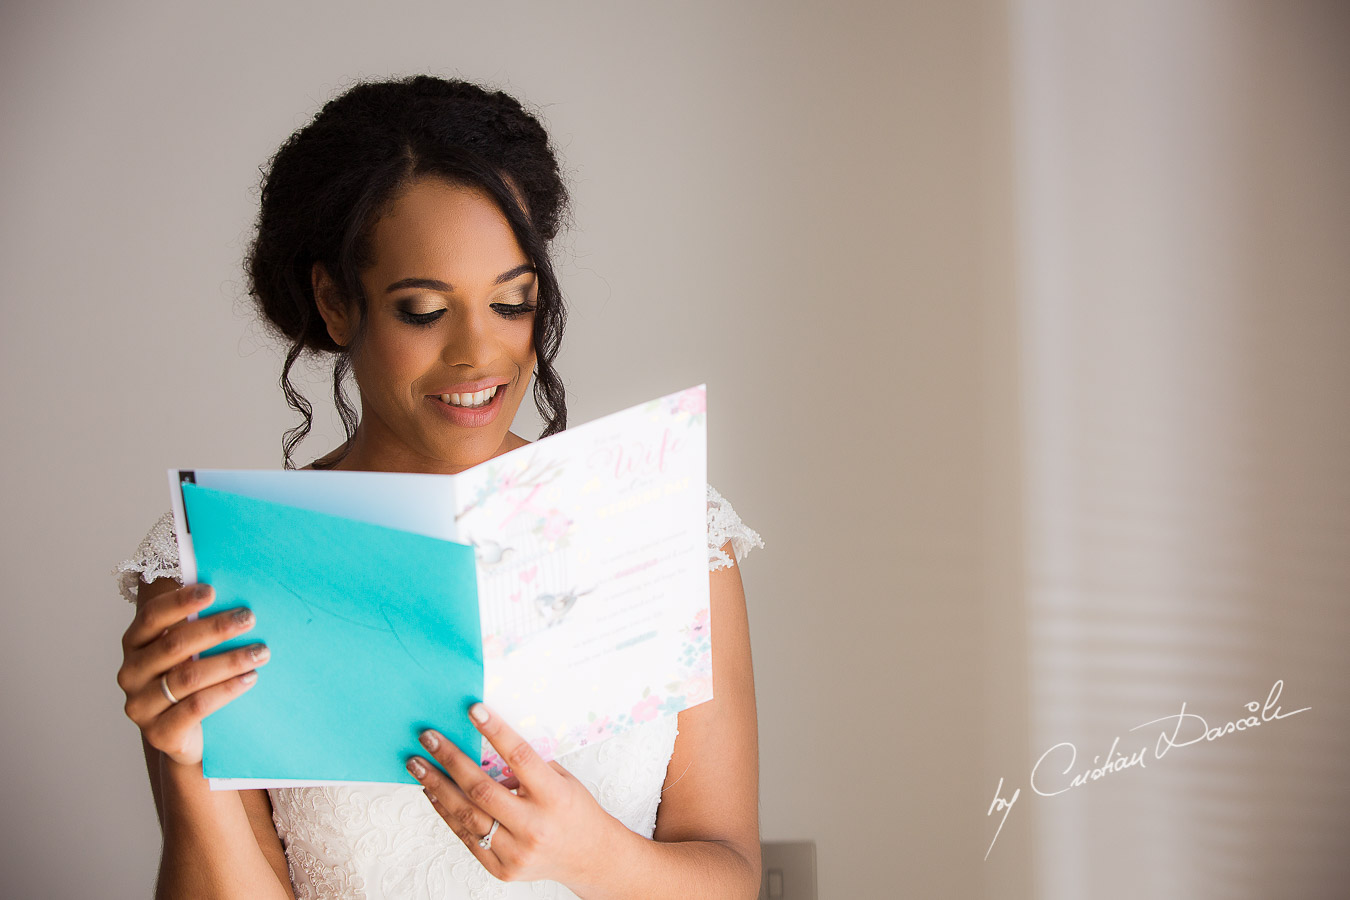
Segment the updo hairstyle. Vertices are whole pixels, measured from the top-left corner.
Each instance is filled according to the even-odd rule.
[[[312,427],[311,403],[294,388],[288,375],[302,354],[333,354],[333,398],[348,439],[341,454],[314,465],[328,469],[342,458],[356,430],[358,417],[342,386],[351,366],[350,350],[360,342],[368,309],[359,274],[374,262],[371,241],[374,226],[402,188],[425,176],[438,176],[457,184],[479,188],[495,200],[538,275],[538,299],[532,338],[537,359],[534,389],[535,405],[546,424],[540,438],[566,429],[565,387],[552,365],[561,344],[566,312],[548,249],[568,214],[568,196],[550,140],[541,123],[510,95],[461,81],[421,75],[383,82],[361,83],[326,104],[313,121],[286,139],[264,171],[256,235],[245,260],[250,293],[269,325],[290,343],[279,382],[289,404],[304,420],[282,437],[286,469],[294,468],[291,453]],[[332,276],[342,301],[358,306],[361,325],[347,348],[336,344],[328,333],[314,298],[311,273],[316,261]]]

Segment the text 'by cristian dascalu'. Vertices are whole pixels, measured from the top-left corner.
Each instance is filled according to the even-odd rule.
[[[1251,730],[1265,723],[1289,717],[1311,709],[1307,707],[1283,713],[1278,703],[1284,682],[1277,679],[1264,702],[1252,701],[1244,705],[1250,715],[1213,727],[1201,716],[1188,711],[1183,700],[1180,713],[1152,720],[1130,728],[1134,731],[1162,724],[1162,729],[1155,744],[1151,747],[1146,743],[1133,753],[1125,756],[1119,752],[1120,736],[1116,737],[1105,757],[1095,756],[1090,766],[1078,768],[1078,749],[1072,743],[1062,742],[1049,748],[1033,766],[1029,780],[1030,787],[1038,795],[1048,797],[1059,795],[1114,773],[1133,767],[1146,768],[1148,759],[1161,760],[1169,750],[1208,741],[1214,741],[1239,731]],[[1009,814],[1021,793],[1020,787],[1009,797],[1003,797],[1003,779],[1001,778],[986,816],[1002,812],[1002,817],[985,857],[987,859]]]

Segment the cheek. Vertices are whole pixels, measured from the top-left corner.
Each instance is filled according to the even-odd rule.
[[[353,366],[363,385],[382,394],[401,397],[408,395],[412,386],[431,363],[435,361],[437,349],[435,342],[428,337],[409,331],[368,334],[361,348],[359,359],[353,358]]]
[[[522,375],[527,375],[532,372],[536,364],[536,354],[533,339],[533,325],[528,322],[521,324],[520,333],[517,335],[515,357],[522,371]]]

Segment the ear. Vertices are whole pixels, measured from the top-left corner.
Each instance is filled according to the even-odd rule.
[[[347,347],[356,331],[356,313],[355,305],[344,302],[335,282],[322,264],[315,262],[311,271],[312,288],[318,310],[326,325],[329,336],[340,346]]]

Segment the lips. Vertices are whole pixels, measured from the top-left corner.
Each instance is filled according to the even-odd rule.
[[[498,385],[490,400],[480,407],[466,407],[453,405],[442,400],[440,395],[427,395],[426,400],[438,414],[455,426],[475,428],[485,426],[493,421],[503,406],[507,391]],[[459,394],[462,398],[468,391],[462,390],[445,393],[450,394]],[[490,381],[482,390],[494,388],[494,384]]]
[[[452,393],[444,393],[439,395],[439,400],[448,405],[464,408],[479,408],[486,405],[501,391],[501,387],[493,387],[478,392]]]
[[[476,393],[490,388],[509,384],[511,379],[500,377],[485,377],[477,380],[442,386],[428,394],[428,396],[438,396],[448,394]]]

